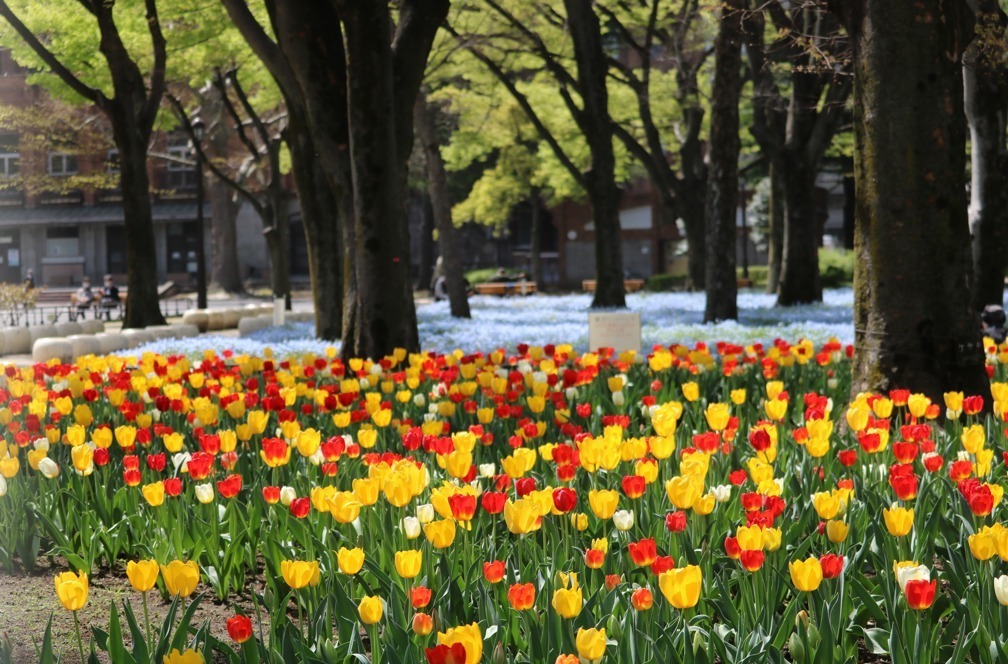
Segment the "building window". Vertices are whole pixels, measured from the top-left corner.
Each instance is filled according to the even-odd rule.
[[[19,153],[15,152],[6,152],[4,153],[0,153],[0,177],[13,177],[19,175]]]
[[[197,229],[197,224],[193,221],[168,223],[166,227],[167,272],[171,274],[192,274],[196,273]]]
[[[107,173],[112,174],[118,174],[120,171],[120,166],[119,149],[111,149],[107,151],[106,160],[105,159]]]
[[[106,272],[113,274],[123,274],[127,273],[126,257],[125,226],[109,226],[105,228],[107,265]]]
[[[68,176],[78,173],[77,159],[76,155],[61,153],[50,153],[48,161],[49,167],[49,174],[53,176]]]
[[[46,257],[76,257],[80,255],[79,232],[79,227],[75,226],[51,226],[46,229]]]
[[[171,189],[187,189],[195,187],[194,166],[188,162],[193,161],[192,152],[187,145],[168,146],[167,153],[169,158],[166,163],[166,186]]]

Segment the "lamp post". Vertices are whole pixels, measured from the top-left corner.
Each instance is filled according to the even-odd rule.
[[[197,235],[196,241],[197,283],[197,309],[207,309],[207,287],[205,241],[204,216],[204,201],[203,170],[202,161],[200,157],[201,152],[194,146],[196,185],[196,197],[197,209],[196,213]],[[197,143],[203,140],[205,126],[201,118],[197,117],[191,121],[192,135]]]

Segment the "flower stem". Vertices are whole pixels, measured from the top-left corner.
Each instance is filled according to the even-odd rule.
[[[147,597],[147,591],[142,594],[142,599],[146,629],[147,647],[149,652],[152,648],[151,637],[151,628],[149,616]]]
[[[86,662],[84,655],[84,652],[78,616],[78,612],[73,610],[74,626],[75,632],[78,645],[81,662],[83,664]]]

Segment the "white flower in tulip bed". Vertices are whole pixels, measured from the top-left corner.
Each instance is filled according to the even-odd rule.
[[[819,345],[834,337],[846,344],[853,342],[852,289],[825,290],[823,303],[785,308],[774,307],[776,296],[752,292],[739,293],[739,321],[703,325],[704,293],[639,293],[626,296],[628,308],[641,312],[643,348],[680,343],[692,345],[701,340],[710,344],[721,341],[744,345],[757,342],[768,344],[778,337],[793,342],[804,337]],[[591,295],[552,295],[505,298],[477,296],[470,298],[472,319],[452,319],[447,302],[424,304],[417,307],[420,337],[424,350],[449,352],[459,347],[467,352],[514,348],[519,342],[534,345],[571,343],[579,350],[586,350],[588,341],[587,313],[591,303]],[[197,356],[208,350],[260,355],[267,347],[278,357],[303,353],[323,354],[338,343],[313,339],[314,327],[312,323],[290,323],[258,331],[244,338],[204,335],[189,339],[165,339],[131,350],[130,355],[150,351],[158,353]]]

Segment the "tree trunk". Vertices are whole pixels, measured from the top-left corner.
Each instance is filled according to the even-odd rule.
[[[768,273],[766,291],[772,294],[777,294],[780,279],[784,242],[784,201],[785,195],[782,176],[783,168],[778,159],[770,159],[769,177],[770,181],[768,257]]]
[[[777,293],[779,306],[788,306],[822,301],[822,288],[818,264],[818,250],[821,236],[815,197],[815,183],[817,167],[806,163],[798,156],[785,151],[779,162],[783,169],[781,180],[784,194],[784,223],[780,273]]]
[[[414,124],[417,136],[424,151],[429,193],[436,227],[439,235],[438,241],[452,317],[459,318],[471,318],[470,310],[460,254],[457,247],[456,230],[453,222],[446,170],[437,135],[434,114],[426,99],[426,95],[422,92],[417,95],[414,110]]]
[[[315,310],[316,337],[331,340],[342,337],[344,308],[340,232],[337,214],[338,202],[322,169],[318,163],[316,148],[300,115],[289,108],[288,142],[291,152],[292,171],[298,191],[302,222],[307,244],[310,276]],[[283,264],[287,265],[288,243],[283,240],[290,232],[277,225],[278,242],[285,246],[276,250],[283,255]],[[277,221],[284,221],[279,214]]]
[[[236,244],[237,235],[236,228],[236,218],[238,211],[238,204],[230,187],[216,179],[209,185],[209,195],[212,213],[213,256],[211,281],[217,287],[231,294],[244,294],[244,289]]]
[[[422,211],[420,229],[420,250],[417,286],[418,290],[433,290],[434,282],[434,273],[436,262],[436,251],[434,238],[435,220],[429,193],[416,194],[420,199],[419,205]]]
[[[356,244],[356,337],[351,344],[344,341],[341,351],[344,358],[356,357],[383,358],[399,347],[411,352],[419,350],[416,316],[412,299],[404,189],[404,172],[397,145],[392,51],[388,36],[392,33],[388,7],[378,4],[363,3],[348,6],[342,16],[346,36],[350,146],[353,180]]]
[[[678,188],[675,205],[677,213],[682,220],[685,229],[688,252],[687,256],[688,288],[695,291],[704,290],[707,278],[706,269],[707,262],[706,245],[706,214],[705,210],[706,182],[684,177],[682,183]]]
[[[965,196],[965,146],[960,50],[969,41],[967,9],[959,0],[920,0],[914,4],[884,0],[857,0],[844,8],[854,44],[856,221],[855,240],[855,354],[852,394],[901,388],[924,393],[940,405],[944,391],[960,390],[969,395],[990,395],[978,322],[970,304],[971,267]]]
[[[593,214],[596,267],[596,289],[591,308],[625,307],[625,297],[622,252],[622,238],[619,215],[620,192],[615,179],[615,164],[612,121],[609,114],[606,81],[608,67],[605,60],[599,22],[591,3],[587,0],[564,0],[578,73],[577,77],[583,102],[581,126],[592,157],[592,165],[585,177]]]
[[[1006,255],[1008,248],[1008,148],[1006,144],[1006,117],[1008,113],[1008,71],[1004,65],[1005,25],[1008,19],[1000,9],[996,0],[983,0],[978,11],[976,37],[964,54],[964,79],[965,109],[970,131],[972,180],[970,192],[969,223],[972,236],[974,283],[973,307],[978,310],[989,304],[1003,303]]]
[[[715,66],[711,105],[711,131],[709,151],[706,205],[706,304],[704,322],[732,319],[737,319],[736,222],[738,203],[738,156],[740,147],[738,106],[741,88],[741,19],[744,0],[727,0],[722,5],[719,31],[715,43]]]
[[[147,167],[147,140],[135,127],[131,117],[120,118],[112,117],[113,134],[119,152],[121,167],[120,171],[127,252],[127,292],[123,328],[138,328],[166,324],[159,303],[156,253]]]
[[[541,293],[544,286],[541,255],[543,210],[540,198],[540,191],[538,187],[532,187],[529,197],[531,234],[530,241],[530,262],[531,278]]]

